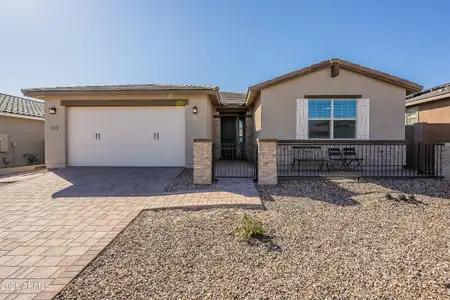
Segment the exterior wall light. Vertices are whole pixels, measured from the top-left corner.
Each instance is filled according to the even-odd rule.
[[[197,114],[198,113],[198,109],[197,106],[194,106],[192,109],[193,114]]]
[[[52,115],[56,114],[56,108],[53,106],[49,108],[49,114],[53,114]]]

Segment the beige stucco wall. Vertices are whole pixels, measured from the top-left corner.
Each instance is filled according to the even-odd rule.
[[[25,154],[33,154],[38,156],[41,161],[43,159],[44,149],[44,121],[20,118],[14,117],[0,116],[0,132],[4,132],[8,133],[8,153],[0,152],[0,168],[4,166],[1,159],[5,156],[9,162],[8,167],[27,165],[28,161],[22,156]],[[17,145],[13,148],[11,144],[13,141]],[[14,161],[12,160],[14,155]]]
[[[207,129],[206,127],[207,133],[206,137],[211,137],[211,139],[214,135],[214,118],[215,110],[216,106],[210,101],[206,101],[207,113],[210,115],[205,115],[207,123]]]
[[[306,95],[360,95],[364,98],[370,98],[370,140],[405,140],[405,127],[404,122],[406,89],[363,75],[341,68],[339,76],[331,78],[329,69],[325,69],[261,90],[261,123],[262,129],[259,138],[296,139],[296,99],[302,98]]]
[[[261,98],[259,94],[258,96],[253,103],[253,109],[252,107],[253,117],[253,138],[255,144],[256,140],[262,136],[262,123],[261,116],[262,118],[261,109]]]
[[[450,123],[450,98],[440,100],[428,102],[418,105],[419,111],[418,122],[437,123]]]
[[[60,105],[60,100],[124,100],[128,99],[137,100],[166,99],[188,99],[189,103],[185,106],[186,138],[185,150],[186,164],[187,167],[192,167],[193,161],[193,138],[212,138],[213,126],[213,116],[212,111],[214,107],[209,98],[206,94],[166,94],[164,95],[132,95],[126,96],[122,95],[94,96],[87,96],[45,97],[45,139],[46,145],[45,149],[46,163],[48,168],[57,168],[66,167],[67,161],[67,127],[66,112],[68,108]],[[48,108],[52,106],[56,107],[57,111],[56,115],[49,115]],[[198,113],[194,115],[192,112],[193,105],[198,107]],[[56,126],[58,130],[50,130]]]

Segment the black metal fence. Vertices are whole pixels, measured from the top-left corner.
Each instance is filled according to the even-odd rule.
[[[233,178],[256,178],[257,172],[257,148],[255,145],[242,143],[238,145],[234,143],[232,144],[220,143],[222,144],[213,144],[213,156],[214,160],[213,165],[213,170],[214,178],[226,177]]]
[[[442,177],[442,144],[409,144],[405,141],[279,141],[277,148],[278,155],[277,160],[278,177],[285,177],[405,177],[411,178],[420,177]]]

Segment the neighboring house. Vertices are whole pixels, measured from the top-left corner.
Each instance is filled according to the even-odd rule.
[[[445,123],[450,124],[450,82],[412,95],[406,98],[406,112],[405,119],[406,125],[411,125],[418,122],[425,123]]]
[[[226,144],[230,147],[222,155],[240,155],[240,150],[255,142],[256,138],[299,139],[346,139],[405,140],[404,121],[404,100],[407,95],[419,92],[423,87],[412,82],[339,59],[331,59],[250,87],[247,93],[220,93],[218,87],[210,86],[149,84],[145,85],[91,86],[23,89],[24,95],[45,100],[46,163],[48,168],[78,166],[193,166],[193,139],[201,137],[212,138],[216,146]]]
[[[412,143],[426,143],[424,144],[450,142],[450,82],[412,95],[406,98],[406,104],[405,122],[406,126],[406,139]]]
[[[44,102],[4,94],[0,93],[0,168],[26,165],[34,162],[43,161],[44,149]]]

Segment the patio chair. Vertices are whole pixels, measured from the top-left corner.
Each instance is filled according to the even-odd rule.
[[[335,169],[336,164],[340,164],[338,170],[342,169],[345,163],[345,160],[342,155],[340,148],[328,148],[328,157],[327,170],[330,171],[330,165],[331,167],[331,168]]]
[[[300,146],[298,147],[292,147],[293,153],[293,159],[291,168],[291,172],[294,168],[296,163],[298,164],[298,171],[300,171],[300,165],[302,162],[311,163],[315,162],[320,163],[320,169],[318,170],[323,170],[323,165],[324,167],[325,160],[323,156],[322,150],[320,146]]]
[[[352,163],[355,163],[352,165],[356,165],[356,168],[363,172],[362,167],[363,158],[358,157],[355,148],[351,147],[344,147],[343,150],[343,160],[344,158],[343,170],[350,170]]]

